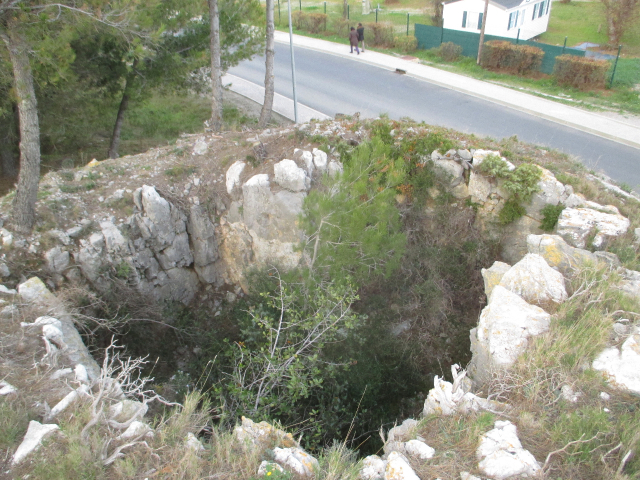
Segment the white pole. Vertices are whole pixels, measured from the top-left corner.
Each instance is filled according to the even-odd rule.
[[[290,44],[291,63],[292,75],[293,92],[294,112],[294,121],[296,125],[298,122],[297,101],[296,88],[295,65],[294,57],[293,40],[292,26],[291,7],[291,0],[288,0],[288,18],[289,22]]]

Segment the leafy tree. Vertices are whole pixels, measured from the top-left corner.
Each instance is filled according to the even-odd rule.
[[[14,88],[19,114],[20,146],[20,170],[13,211],[13,223],[17,231],[29,234],[35,221],[35,209],[40,171],[40,131],[37,102],[34,86],[34,78],[30,57],[34,44],[38,42],[42,50],[52,53],[48,59],[53,71],[60,71],[60,60],[67,64],[72,61],[73,55],[68,47],[68,40],[71,35],[71,24],[82,21],[93,20],[118,29],[123,33],[132,32],[136,28],[129,23],[131,12],[136,5],[134,1],[125,0],[117,1],[95,0],[88,4],[81,4],[72,0],[63,1],[58,3],[38,2],[31,0],[5,0],[0,3],[0,38],[7,48],[12,67]]]
[[[402,158],[392,156],[392,147],[375,136],[371,141],[360,145],[347,155],[343,155],[344,173],[332,177],[326,174],[322,181],[325,188],[311,191],[305,200],[303,225],[307,234],[307,241],[304,248],[310,259],[310,270],[327,274],[329,278],[338,279],[347,274],[353,275],[356,281],[380,273],[386,274],[396,268],[404,251],[405,237],[400,230],[400,217],[395,203],[396,187],[403,183],[405,176],[405,163]]]
[[[604,6],[608,27],[608,34],[610,43],[614,45],[620,44],[623,36],[630,26],[633,26],[638,19],[640,4],[639,0],[601,0]]]
[[[301,399],[307,398],[315,391],[322,388],[323,380],[329,376],[327,369],[339,368],[341,365],[328,365],[323,360],[323,350],[327,345],[346,339],[346,332],[356,327],[361,319],[351,309],[352,303],[357,300],[354,287],[349,279],[339,285],[334,283],[318,283],[309,288],[309,284],[287,284],[280,276],[278,271],[274,269],[269,273],[277,282],[275,291],[262,293],[264,303],[249,309],[249,319],[243,327],[241,336],[245,339],[230,346],[231,368],[216,390],[224,406],[225,415],[232,421],[240,414],[246,414],[254,417],[287,419],[300,418],[296,410]]]

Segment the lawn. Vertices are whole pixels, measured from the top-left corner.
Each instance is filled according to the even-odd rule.
[[[605,18],[603,5],[599,2],[573,2],[567,3],[553,2],[548,30],[538,38],[540,42],[551,44],[562,45],[566,36],[568,46],[574,46],[586,42],[604,45],[608,43],[606,18]],[[622,41],[623,47],[621,52],[623,56],[640,56],[640,20],[627,31]],[[609,49],[614,53],[617,46],[613,46]]]

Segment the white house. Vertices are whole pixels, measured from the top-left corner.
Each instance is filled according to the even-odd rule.
[[[551,5],[551,0],[489,0],[485,34],[490,35],[528,40],[546,31],[548,24]],[[480,32],[484,8],[484,0],[452,0],[445,3],[443,10],[444,28],[470,32]]]

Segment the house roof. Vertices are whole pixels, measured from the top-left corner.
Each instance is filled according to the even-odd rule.
[[[490,4],[504,10],[509,10],[517,7],[523,4],[530,3],[536,3],[531,0],[489,0]],[[449,4],[461,1],[466,1],[464,0],[452,0],[445,3]]]

